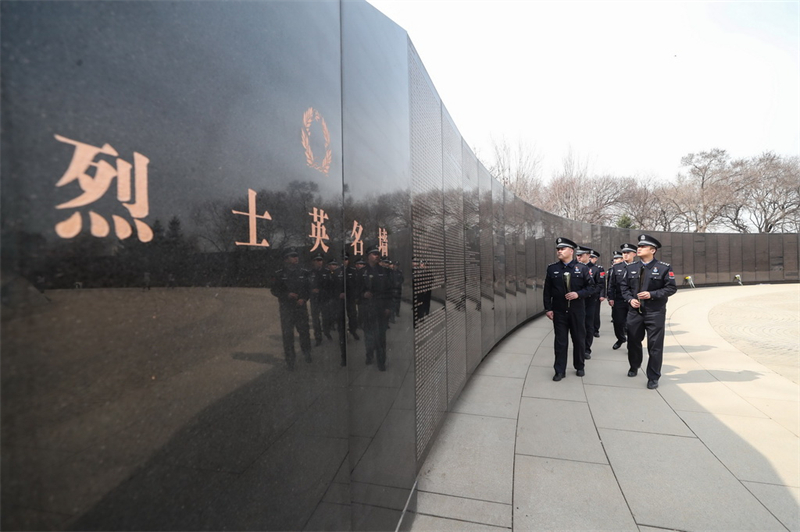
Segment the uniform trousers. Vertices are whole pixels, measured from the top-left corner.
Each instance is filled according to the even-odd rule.
[[[601,324],[600,314],[602,303],[598,299],[598,303],[596,307],[595,313],[594,328],[594,332],[599,332]]]
[[[331,325],[335,330],[337,332],[342,365],[345,365],[346,361],[346,336],[345,313],[345,301],[340,299],[332,299],[329,303],[329,313]]]
[[[625,342],[627,337],[626,330],[627,315],[631,307],[625,300],[621,299],[615,301],[612,310],[612,320],[614,328],[614,332],[616,337],[619,342]]]
[[[385,367],[386,359],[386,335],[388,327],[388,317],[384,311],[380,306],[365,305],[362,309],[361,315],[364,334],[365,334],[366,360],[371,361],[375,355],[379,369]]]
[[[556,373],[565,373],[567,364],[567,353],[569,338],[571,337],[573,348],[573,366],[576,370],[584,368],[585,338],[585,310],[584,305],[578,304],[566,311],[556,310],[553,313],[555,363],[554,368]]]
[[[319,295],[312,295],[310,300],[311,314],[311,320],[315,338],[318,342],[321,341],[322,335],[322,328],[321,317],[323,310],[323,305]]]
[[[295,358],[294,341],[294,331],[297,330],[300,338],[300,346],[306,358],[310,359],[311,353],[311,347],[308,312],[305,304],[301,306],[297,306],[296,302],[291,302],[287,304],[280,304],[279,309],[283,343],[286,361],[291,367],[294,363]]]
[[[359,326],[357,305],[353,297],[348,297],[346,301],[346,309],[348,324],[348,329],[351,333],[355,334]]]
[[[663,350],[666,307],[659,309],[651,309],[643,308],[641,315],[634,307],[629,310],[627,318],[627,343],[629,364],[631,369],[637,369],[641,366],[643,359],[642,342],[646,334],[647,338],[649,359],[647,366],[647,379],[658,381],[660,377],[663,358]]]
[[[595,328],[595,315],[599,306],[599,298],[590,298],[585,300],[585,323],[584,327],[585,331],[585,353],[591,354],[591,349],[593,344]]]

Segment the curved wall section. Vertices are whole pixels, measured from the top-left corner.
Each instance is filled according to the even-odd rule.
[[[542,312],[543,273],[554,257],[554,239],[563,235],[599,250],[606,265],[611,252],[638,232],[569,221],[526,204],[492,178],[461,137],[405,31],[365,2],[0,2],[2,82],[2,372],[2,529],[111,529],[394,530],[442,420],[485,355],[513,328]],[[654,234],[665,244],[658,256],[697,285],[728,283],[739,273],[745,283],[798,281],[798,235]],[[356,264],[373,246],[393,261],[394,269]],[[327,266],[348,253],[350,264]]]

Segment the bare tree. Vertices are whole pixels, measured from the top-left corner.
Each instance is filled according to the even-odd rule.
[[[541,169],[542,157],[535,145],[526,143],[519,139],[513,147],[504,136],[499,142],[492,137],[492,154],[495,161],[491,164],[482,161],[492,175],[517,196],[534,205],[540,206],[540,199],[539,194],[542,188]]]
[[[739,170],[739,184],[735,200],[731,203],[723,214],[723,222],[726,226],[743,233],[748,232],[769,233],[783,230],[796,231],[798,215],[800,211],[800,165],[797,157],[782,157],[772,152],[766,152],[758,156],[738,162]]]

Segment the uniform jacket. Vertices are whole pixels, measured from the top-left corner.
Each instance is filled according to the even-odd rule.
[[[635,262],[626,266],[624,275],[621,284],[623,299],[627,302],[636,298],[637,293],[644,291],[650,292],[652,298],[648,300],[641,300],[641,309],[660,310],[666,307],[667,299],[677,291],[674,275],[671,265],[654,259],[649,263]]]
[[[591,298],[596,300],[600,297],[606,297],[605,275],[605,271],[602,266],[596,265],[590,263],[586,265],[592,275],[595,285],[594,292]]]
[[[292,305],[296,304],[296,300],[290,299],[288,293],[294,293],[298,295],[298,299],[308,300],[310,294],[309,283],[310,272],[304,268],[298,267],[285,267],[273,273],[271,293],[278,298],[280,305]]]
[[[361,303],[375,307],[376,310],[383,309],[389,309],[392,298],[393,276],[391,271],[379,265],[373,266],[367,265],[362,269]],[[364,296],[368,292],[372,293],[372,298],[365,298]]]
[[[624,300],[621,289],[621,282],[624,275],[627,264],[623,261],[616,264],[612,265],[607,273],[607,298],[615,301]]]
[[[566,311],[574,305],[585,306],[582,300],[592,296],[596,291],[594,280],[587,266],[573,259],[568,265],[560,261],[551,264],[547,266],[543,294],[545,311]],[[569,292],[577,292],[579,299],[569,302],[563,297]],[[570,288],[568,291],[564,278],[566,272],[570,272]]]

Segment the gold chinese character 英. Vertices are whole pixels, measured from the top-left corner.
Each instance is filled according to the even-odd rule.
[[[99,155],[118,156],[117,151],[107,143],[100,148],[55,134],[56,140],[74,146],[74,153],[68,168],[55,187],[61,187],[76,181],[83,192],[80,196],[56,206],[57,210],[83,207],[94,203],[107,193],[113,180],[117,179],[117,199],[129,212],[134,222],[139,240],[148,243],[153,237],[152,229],[141,219],[149,215],[148,170],[149,159],[138,152],[134,152],[132,164],[120,158],[116,158],[116,167],[104,160],[94,161]],[[73,238],[79,234],[83,224],[80,212],[76,211],[69,218],[55,225],[56,233],[63,238]],[[110,225],[104,217],[90,209],[89,214],[91,234],[96,237],[106,237],[110,231]],[[124,240],[133,233],[130,223],[120,216],[111,215],[117,237]],[[94,175],[88,173],[93,167]],[[133,181],[131,174],[133,168]],[[133,196],[135,201],[131,202]]]
[[[329,248],[322,240],[329,240],[324,223],[329,218],[324,210],[314,207],[312,212],[308,213],[313,219],[311,227],[311,233],[308,237],[316,239],[314,245],[311,249],[312,252],[319,247],[322,247],[323,251],[327,252]]]
[[[379,228],[379,250],[382,256],[384,257],[388,256],[388,236],[386,230],[383,228]]]
[[[272,220],[271,216],[268,211],[265,210],[263,215],[258,215],[256,209],[256,193],[253,189],[248,189],[248,212],[243,212],[232,210],[233,214],[249,216],[249,242],[234,242],[238,246],[270,247],[267,239],[262,239],[261,243],[257,243],[257,237],[256,220],[259,219]]]
[[[363,226],[354,220],[353,227],[351,231],[351,235],[354,241],[350,244],[353,249],[353,254],[356,256],[363,255],[363,248],[364,244],[361,237],[363,230]]]

